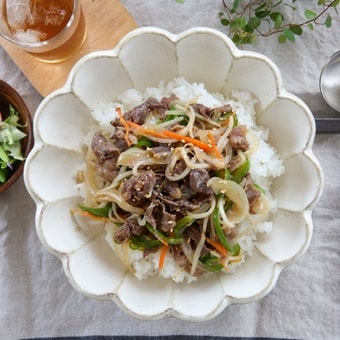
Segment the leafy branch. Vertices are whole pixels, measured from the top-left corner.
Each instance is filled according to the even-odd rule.
[[[294,42],[296,37],[302,35],[305,28],[312,30],[318,25],[323,25],[328,28],[332,26],[332,19],[331,12],[338,14],[337,8],[340,4],[340,0],[317,0],[318,11],[314,11],[310,9],[304,9],[304,18],[299,21],[296,20],[295,16],[298,4],[298,0],[252,0],[248,1],[236,0],[223,0],[224,12],[220,12],[219,15],[221,24],[228,27],[231,39],[238,45],[254,43],[258,37],[267,37],[273,35],[278,35],[278,42],[281,43],[288,41]]]

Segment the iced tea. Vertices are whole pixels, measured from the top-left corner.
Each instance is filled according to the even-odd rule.
[[[7,35],[1,32],[4,37],[20,46],[25,50],[33,55],[37,58],[49,62],[59,62],[67,58],[79,49],[84,42],[86,37],[86,25],[84,16],[80,5],[80,1],[76,0],[7,0],[2,2],[2,17],[7,27]]]

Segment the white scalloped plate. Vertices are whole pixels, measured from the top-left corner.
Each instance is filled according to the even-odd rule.
[[[133,316],[144,319],[157,319],[169,316],[196,321],[205,320],[215,317],[230,304],[255,301],[268,294],[275,284],[282,269],[302,256],[310,244],[313,228],[311,213],[321,195],[323,184],[322,170],[311,150],[315,134],[314,120],[309,108],[299,99],[283,89],[280,73],[272,61],[260,54],[239,50],[223,33],[207,28],[194,28],[177,35],[155,28],[140,28],[126,35],[113,50],[94,52],[84,57],[74,66],[64,87],[54,92],[44,99],[36,112],[34,122],[35,145],[25,164],[24,177],[27,189],[36,203],[36,230],[41,241],[46,248],[61,259],[68,279],[75,289],[92,298],[114,301],[123,309]],[[220,92],[227,96],[231,90],[249,91],[259,99],[257,122],[270,128],[269,141],[279,152],[284,162],[285,174],[274,181],[272,194],[278,201],[278,211],[273,217],[273,231],[266,237],[260,238],[256,249],[244,265],[233,275],[216,275],[207,281],[203,279],[190,284],[180,284],[158,278],[139,281],[126,270],[106,242],[101,226],[71,219],[69,210],[81,200],[74,181],[75,169],[79,169],[84,161],[82,142],[89,126],[95,122],[89,113],[98,102],[111,103],[122,92],[133,87],[139,90],[158,85],[161,80],[167,82],[178,76],[184,77],[190,82],[203,82],[210,92]]]

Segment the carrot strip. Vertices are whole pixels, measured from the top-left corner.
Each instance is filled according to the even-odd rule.
[[[227,257],[228,254],[226,248],[221,244],[213,240],[208,238],[209,237],[206,237],[206,241],[211,245],[220,253],[225,257]]]
[[[120,123],[125,127],[125,139],[127,143],[128,146],[132,146],[130,145],[132,144],[129,138],[130,127],[127,121],[124,119],[121,108],[119,107],[117,107],[116,110],[120,119]]]
[[[138,124],[131,121],[127,121],[125,120],[128,125],[132,128],[136,129],[140,129],[143,127],[139,125]]]
[[[169,138],[190,143],[198,147],[207,152],[211,152],[213,148],[209,145],[197,139],[186,136],[181,135],[177,133],[167,130],[157,131],[150,129],[129,121],[125,121],[129,126],[130,127],[136,129],[136,133],[137,132],[143,135],[148,135],[153,136],[159,138]]]
[[[163,247],[162,245],[159,261],[159,270],[162,270],[163,269],[166,255],[169,246],[165,244],[163,244]]]
[[[164,138],[164,135],[160,132],[150,129],[144,126],[139,125],[131,121],[125,121],[128,125],[130,128],[135,129],[136,132],[142,135],[146,135],[153,136],[159,138]]]
[[[218,159],[223,159],[223,157],[221,153],[218,149],[213,136],[209,130],[208,135],[208,137],[211,143],[212,147],[213,150],[215,154]]]
[[[234,117],[232,118],[234,119],[235,112],[232,112],[232,113],[226,120],[221,123],[222,128],[223,127],[227,125],[229,125],[230,121],[230,117]]]
[[[87,217],[93,220],[100,221],[108,222],[110,219],[106,217],[97,216],[93,214],[89,213],[91,212],[75,209],[71,210],[71,213],[76,213],[83,216]]]
[[[162,132],[165,137],[167,137],[179,140],[180,141],[184,141],[188,143],[190,143],[198,147],[207,152],[210,152],[212,149],[212,147],[207,144],[202,142],[199,140],[186,136],[184,136],[168,130],[165,130]]]
[[[164,136],[162,132],[155,131],[151,129],[149,129],[145,127],[140,126],[136,131],[143,135],[147,135],[155,137],[164,139]]]

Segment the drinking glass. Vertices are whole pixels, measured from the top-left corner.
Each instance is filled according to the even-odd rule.
[[[84,15],[81,7],[80,0],[0,0],[1,11],[0,30],[0,35],[4,38],[32,55],[36,58],[44,62],[55,63],[63,61],[80,49],[86,38],[87,29]]]

